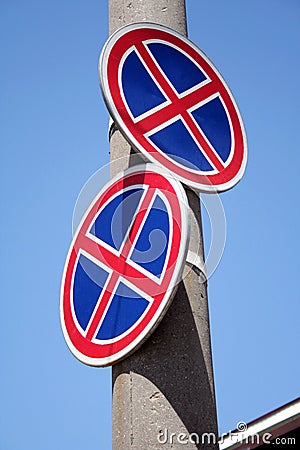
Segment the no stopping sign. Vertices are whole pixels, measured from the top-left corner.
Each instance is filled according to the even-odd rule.
[[[160,163],[187,185],[200,191],[209,192],[223,191],[231,188],[242,178],[245,169],[247,157],[247,148],[245,132],[240,114],[234,98],[221,75],[204,53],[185,37],[170,29],[156,24],[144,23],[137,23],[121,28],[109,38],[101,54],[99,65],[100,83],[104,98],[111,115],[128,141],[151,161]]]
[[[189,237],[189,220],[186,194],[180,183],[162,168],[153,164],[134,166],[120,174],[102,189],[89,207],[75,234],[67,256],[61,286],[61,322],[66,341],[70,349],[79,360],[87,364],[97,366],[105,366],[115,363],[136,349],[151,333],[165,314],[180,279],[187,252]]]

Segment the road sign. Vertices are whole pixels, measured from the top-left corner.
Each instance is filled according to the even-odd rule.
[[[110,37],[103,49],[99,64],[100,83],[104,98],[111,115],[128,141],[151,161],[160,163],[187,185],[200,191],[209,192],[224,191],[234,186],[241,178],[244,172],[247,158],[247,148],[245,132],[240,114],[234,99],[221,75],[203,52],[190,41],[175,31],[160,25],[147,23],[138,23],[122,27]]]
[[[87,364],[97,366],[106,366],[115,363],[136,349],[156,327],[166,311],[180,279],[187,252],[189,233],[189,220],[186,194],[180,183],[161,167],[153,164],[135,166],[118,175],[101,190],[87,210],[75,234],[66,260],[61,287],[61,321],[65,338],[70,349],[78,359]]]

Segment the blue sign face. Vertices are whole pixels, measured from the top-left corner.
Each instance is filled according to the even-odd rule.
[[[118,30],[108,41],[103,51],[100,62],[100,77],[101,87],[110,113],[132,145],[147,156],[153,161],[158,161],[187,184],[197,189],[207,191],[224,190],[233,186],[242,176],[246,161],[246,138],[238,110],[233,98],[223,79],[205,55],[184,37],[162,26],[151,24],[133,24]]]
[[[120,175],[101,191],[90,207],[76,233],[68,255],[62,286],[61,309],[63,329],[69,347],[80,360],[88,364],[102,366],[116,362],[130,352],[143,341],[152,330],[166,310],[180,276],[187,248],[188,230],[187,204],[184,191],[178,182],[165,178],[162,168],[152,165],[136,166]]]

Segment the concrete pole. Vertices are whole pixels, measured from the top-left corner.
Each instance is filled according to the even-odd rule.
[[[192,449],[218,449],[213,443],[213,436],[203,436],[205,442],[201,445],[203,433],[213,433],[217,438],[217,426],[207,297],[207,287],[197,268],[186,264],[183,281],[179,285],[176,295],[165,317],[152,335],[135,353],[113,367],[113,450]],[[110,34],[122,26],[130,23],[144,21],[159,23],[170,27],[185,35],[187,34],[186,23],[185,0],[109,0],[109,28]],[[126,168],[131,162],[133,151],[117,129],[112,127],[110,135],[111,173],[113,175]],[[198,195],[191,191],[187,190],[192,216],[192,224],[190,250],[195,251],[203,261],[203,244],[200,205]],[[197,435],[201,443],[195,444],[191,440],[197,442]]]

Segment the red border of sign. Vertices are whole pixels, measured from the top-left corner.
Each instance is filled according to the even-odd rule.
[[[153,162],[158,162],[169,170],[185,184],[200,191],[209,192],[223,191],[232,188],[242,177],[245,169],[247,158],[247,147],[246,136],[239,110],[233,97],[223,78],[205,54],[190,41],[178,33],[168,28],[156,24],[144,23],[138,23],[122,27],[110,37],[103,49],[99,63],[100,84],[107,107],[122,132],[131,145],[144,154]],[[154,145],[143,135],[144,131],[142,120],[138,127],[128,112],[127,107],[122,97],[119,81],[119,69],[124,55],[133,45],[145,48],[142,43],[151,39],[171,43],[189,55],[207,74],[211,81],[201,88],[201,95],[208,97],[214,93],[219,93],[226,107],[232,125],[234,144],[233,157],[227,166],[220,168],[218,173],[207,175],[203,175],[173,162],[156,149]],[[189,109],[197,102],[193,103],[191,93],[180,100],[183,106]],[[169,109],[171,115],[172,104]]]
[[[175,292],[175,287],[180,280],[188,248],[189,232],[189,220],[186,194],[181,186],[170,174],[160,167],[153,164],[146,164],[133,167],[120,174],[103,188],[91,204],[81,222],[75,234],[66,260],[61,288],[61,321],[64,335],[70,349],[78,359],[87,364],[97,366],[105,366],[115,363],[136,349],[156,327],[164,315]],[[88,238],[87,234],[92,222],[103,205],[114,195],[127,187],[137,185],[149,185],[149,189],[162,191],[166,197],[172,212],[172,241],[166,270],[162,281],[158,283],[146,276],[98,243]],[[122,277],[153,298],[152,302],[146,315],[130,333],[116,342],[103,345],[98,344],[87,339],[78,328],[72,312],[72,288],[74,275],[80,249],[83,249],[95,257],[110,270],[114,273],[114,267],[117,267]],[[138,212],[134,220],[133,226],[140,220]],[[122,263],[126,268],[126,274],[122,273]],[[132,240],[130,234],[128,240]],[[178,245],[174,245],[177,241]]]

